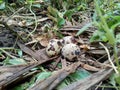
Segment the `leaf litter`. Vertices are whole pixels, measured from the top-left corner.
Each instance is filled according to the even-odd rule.
[[[24,87],[24,84],[26,90],[55,90],[53,89],[60,90],[82,90],[93,89],[93,90],[102,82],[106,81],[113,72],[113,70],[107,58],[108,58],[106,52],[103,47],[101,47],[98,43],[98,41],[90,43],[90,38],[97,28],[92,25],[92,18],[90,17],[91,11],[86,12],[88,11],[83,12],[79,10],[72,15],[70,14],[69,18],[66,16],[68,12],[64,12],[60,11],[53,7],[48,5],[45,1],[40,2],[40,3],[36,2],[36,3],[41,5],[42,2],[43,5],[41,9],[41,7],[37,7],[34,5],[32,6],[35,14],[36,14],[37,21],[34,21],[35,19],[34,15],[26,10],[25,6],[23,12],[19,11],[19,7],[14,9],[18,10],[18,11],[14,13],[9,18],[7,23],[6,20],[7,16],[5,15],[1,16],[0,24],[1,24],[0,28],[4,26],[6,27],[3,27],[11,32],[9,33],[4,33],[7,34],[11,34],[15,36],[17,38],[12,38],[15,43],[11,43],[15,50],[11,50],[10,48],[6,49],[4,47],[9,47],[8,45],[3,43],[3,45],[7,45],[0,49],[2,49],[8,52],[2,52],[2,50],[0,52],[1,61],[0,72],[0,89],[6,89],[15,90],[12,88],[19,88],[19,86]],[[66,60],[62,60],[61,55],[61,54],[58,55],[54,57],[49,57],[46,53],[45,49],[51,39],[60,39],[66,36],[75,36],[76,39],[78,43],[77,44],[81,49],[81,54],[77,59],[75,62],[70,62]],[[113,52],[110,45],[109,45],[105,43],[105,45],[110,49],[111,59],[113,56]],[[23,53],[17,53],[17,49],[20,49]],[[37,28],[32,34],[31,32],[33,31],[35,27],[35,23],[36,24]],[[31,82],[32,82],[32,84],[30,83],[26,84],[26,81]],[[8,42],[9,37],[6,37],[6,39]],[[25,56],[29,59],[30,60],[26,60]],[[31,35],[29,37],[27,36],[31,33]],[[24,13],[25,10],[28,14]],[[119,38],[118,34],[116,38]],[[21,81],[25,81],[22,84]],[[8,63],[7,60],[4,60],[8,58]],[[69,6],[65,9],[69,8]],[[77,9],[79,9],[78,6]],[[35,80],[32,79],[35,78]],[[45,6],[47,5],[48,7]],[[35,9],[38,8],[40,9]],[[14,57],[9,57],[12,56]],[[86,76],[81,76],[84,75]],[[19,89],[22,90],[24,89]]]

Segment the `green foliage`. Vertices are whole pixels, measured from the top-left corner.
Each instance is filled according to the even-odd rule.
[[[109,79],[110,81],[108,82],[112,85],[114,85],[112,86],[116,88],[116,90],[119,90],[120,88],[120,76],[117,74],[113,73],[110,77]]]
[[[116,75],[115,80],[116,82],[119,86],[120,88],[120,75]]]
[[[11,89],[14,90],[26,90],[26,89],[31,87],[35,85],[33,84],[37,81],[43,80],[49,77],[52,73],[50,72],[42,72],[38,73],[38,74],[33,76],[30,80],[18,85]]]
[[[18,85],[12,88],[11,90],[25,90],[32,86],[35,82],[36,81],[36,77],[34,75],[30,80],[26,81],[25,82]]]
[[[74,82],[85,78],[89,76],[91,74],[89,72],[83,69],[80,69],[78,70],[74,73],[69,75],[65,80],[62,80],[64,81],[60,83],[56,88],[58,90],[59,90],[68,85]],[[41,72],[34,76],[33,75],[33,79],[32,77],[29,82],[27,81],[19,85],[18,85],[11,90],[26,90],[26,89],[31,87],[35,85],[33,84],[37,81],[45,80],[47,78],[53,74],[51,73],[55,73],[53,72],[48,72],[44,71],[46,72]]]
[[[116,41],[119,45],[120,43],[120,34],[119,32],[116,36]]]
[[[42,72],[38,74],[37,74],[36,78],[37,77],[36,81],[41,80],[43,80],[49,77],[49,75],[50,77],[52,73],[50,72]]]
[[[60,28],[62,25],[66,24],[65,23],[66,18],[67,20],[71,20],[74,13],[80,11],[86,10],[88,8],[87,5],[87,4],[89,0],[80,0],[82,1],[78,0],[62,0],[64,1],[58,0],[50,0],[50,3],[52,5],[48,7],[48,11],[52,20],[58,24],[56,25]]]
[[[66,86],[76,81],[82,80],[83,79],[89,76],[91,74],[89,72],[83,69],[80,69],[75,72],[71,74],[57,86],[57,90],[60,90]]]
[[[4,10],[5,8],[5,2],[1,2],[3,3],[0,3],[0,10]]]
[[[18,53],[19,57],[22,57],[23,55],[22,49],[21,51],[19,48]]]
[[[61,27],[63,24],[64,26],[65,20],[63,17],[63,13],[60,12],[56,9],[50,6],[48,8],[49,15],[48,16],[56,23],[58,27]]]
[[[56,0],[51,0],[50,3],[52,5],[47,8],[48,10],[48,15],[51,20],[55,22],[55,26],[56,25],[58,29],[62,27],[65,23],[66,20],[72,21],[71,20],[74,18],[72,17],[74,13],[84,10],[88,9],[87,8],[87,1],[81,0],[82,1],[76,0],[67,0],[59,1],[61,0],[54,1]],[[58,30],[56,28],[55,32],[57,31],[59,33],[56,33],[59,37],[63,37],[62,36]],[[83,31],[86,29],[82,30]]]
[[[86,9],[87,7],[87,2],[88,4],[89,0],[50,0],[51,4],[51,5],[59,10],[63,9],[64,10],[69,10],[75,8],[80,9],[78,10],[82,9]]]
[[[8,55],[5,60],[2,62],[4,65],[20,65],[20,64],[27,64],[26,61],[24,59],[22,59],[23,53],[20,49],[14,49],[14,48],[0,48],[0,55],[2,55],[2,53],[4,53]],[[12,57],[13,56],[6,52],[5,50],[12,50],[15,51],[18,54],[18,57],[14,57],[12,59],[10,57]],[[9,57],[9,56],[11,56]]]
[[[112,74],[109,79],[111,80],[108,82],[114,86],[116,86],[115,75],[116,74]]]
[[[3,0],[0,0],[0,4],[3,3]]]
[[[20,58],[10,59],[7,58],[7,59],[2,62],[6,65],[18,65],[23,64],[27,64],[25,60]]]
[[[102,41],[107,42],[108,40],[109,39],[105,36],[105,32],[100,30],[98,30],[94,32],[92,38],[91,36],[90,42],[98,41]]]
[[[117,28],[120,24],[120,18],[119,7],[120,9],[119,4],[119,2],[116,2],[112,1],[108,3],[107,2],[106,0],[104,1],[102,1],[94,0],[96,7],[96,13],[95,13],[93,18],[94,22],[94,23],[98,28],[98,30],[97,31],[93,33],[93,35],[90,40],[91,42],[98,41],[106,42],[108,41],[111,45],[113,48],[115,60],[116,60],[117,68],[120,74],[120,65],[119,63],[117,53],[118,55],[117,50],[118,52],[117,47],[117,43],[120,43],[120,33],[118,33],[117,29]],[[115,74],[117,75],[113,75],[110,79],[110,83],[117,88],[116,84],[117,86],[117,83],[120,87],[120,78],[119,74]],[[115,33],[116,31],[117,33]]]
[[[86,30],[88,29],[88,26],[89,28],[92,24],[93,23],[89,23],[87,24],[77,32],[76,36],[80,35],[81,34]]]
[[[114,32],[116,27],[120,24],[120,21],[116,19],[119,19],[119,16],[115,17],[117,16],[112,13],[113,11],[110,13],[110,12],[105,14],[105,15],[101,12],[105,12],[106,9],[101,8],[99,7],[101,7],[100,4],[99,6],[100,0],[98,4],[98,1],[94,0],[96,7],[96,14],[93,16],[97,16],[96,18],[94,17],[94,22],[98,28],[99,31],[95,32],[92,37],[91,40],[91,41],[95,41],[95,39],[101,40],[104,41],[108,41],[111,46],[113,47],[114,55],[116,62],[116,63],[119,68],[119,63],[117,53],[117,46],[116,46],[117,44],[115,32]],[[108,8],[107,9],[112,9],[110,8],[112,7]],[[102,0],[101,2],[103,2]],[[112,3],[114,3],[113,1]],[[104,38],[103,36],[104,34]],[[111,6],[111,3],[110,4]]]
[[[29,83],[27,81],[26,83],[19,85],[13,88],[12,90],[25,90],[29,87]]]
[[[98,1],[100,2],[98,3],[102,3],[101,5],[98,9],[97,9],[96,8],[96,12],[94,16],[95,16],[94,19],[94,24],[98,27],[98,31],[94,32],[94,33],[90,40],[91,42],[96,41],[105,41],[103,42],[109,41],[110,45],[111,43],[112,45],[116,43],[116,40],[115,36],[114,31],[116,28],[116,27],[120,25],[120,15],[119,17],[120,13],[119,15],[115,15],[117,14],[112,12],[116,12],[118,11],[118,7],[114,7],[117,6],[118,3],[112,3],[116,6],[108,6],[112,4],[111,3],[109,4],[110,3],[107,4],[108,8],[104,9],[105,7],[104,8],[103,3],[105,4],[105,1],[100,1],[102,2]],[[100,8],[101,12],[98,10]],[[113,9],[111,11],[111,8],[115,8]],[[101,9],[100,7],[102,7]]]

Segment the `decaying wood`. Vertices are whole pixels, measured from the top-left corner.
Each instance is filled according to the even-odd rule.
[[[104,69],[102,70],[98,71],[100,72],[95,73],[88,77],[84,79],[73,83],[62,89],[60,90],[86,90],[93,86],[94,85],[105,79],[109,77],[109,76],[113,71],[113,69]]]
[[[33,87],[32,87],[27,90],[53,90],[53,88],[54,88],[64,79],[71,73],[75,72],[76,68],[79,66],[80,66],[81,63],[79,62],[77,62],[69,66],[58,71],[56,71],[53,73],[54,74],[50,76],[50,77],[43,81],[36,82]]]
[[[41,56],[39,55],[37,53],[35,53],[35,51],[32,50],[31,49],[20,43],[17,43],[18,45],[24,53],[24,52],[32,57],[35,59],[39,61],[41,60],[41,57],[44,58],[44,57],[42,57],[42,55]]]
[[[38,61],[42,61],[43,59],[43,61],[51,58],[49,57],[48,57],[45,51],[45,49],[41,49],[36,51],[34,51],[24,45],[20,43],[17,43],[19,47],[20,47],[22,51],[29,55],[33,58],[37,60]]]
[[[9,72],[0,73],[0,79],[1,77],[0,82],[0,86],[4,88],[5,87],[15,81],[24,76],[22,75],[24,74],[33,68],[47,61],[49,61],[55,58],[50,58],[52,59],[46,60],[39,62],[28,64],[25,66],[21,67],[21,69],[10,72],[8,71]],[[8,68],[11,67],[10,65]],[[2,66],[1,67],[2,69]],[[15,65],[15,67],[16,67],[16,66]],[[3,71],[2,70],[2,72],[3,72]]]
[[[43,81],[36,82],[36,84],[33,84],[35,85],[27,90],[52,90],[64,79],[71,73],[73,73],[77,68],[79,66],[86,68],[87,67],[93,68],[94,70],[99,71],[99,69],[95,68],[94,69],[91,65],[91,67],[86,64],[83,63],[79,61],[80,62],[77,62],[69,66],[66,66],[66,69],[64,66],[64,68],[60,70],[55,72],[56,73],[52,73],[54,74],[45,80]]]
[[[46,56],[44,48],[43,50],[40,50],[35,52],[30,49],[24,45],[23,45],[19,43],[20,48],[26,53],[39,61],[36,62],[23,65],[8,66],[1,66],[0,69],[0,84],[1,88],[3,88],[7,86],[13,82],[15,82],[16,81],[22,77],[23,77],[23,74],[26,74],[30,70],[35,67],[43,63],[54,59],[58,57],[54,57],[50,58],[47,56]]]
[[[112,66],[108,63],[101,63],[96,60],[96,61],[89,58],[78,58],[78,60],[84,63],[86,63],[90,66],[94,66],[93,67],[101,69],[110,68]],[[95,70],[93,69],[92,69],[93,71]]]

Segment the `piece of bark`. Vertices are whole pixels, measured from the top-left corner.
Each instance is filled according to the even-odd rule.
[[[26,90],[52,90],[64,79],[71,73],[75,72],[75,70],[76,70],[78,66],[80,66],[81,63],[79,62],[77,62],[67,67],[55,72],[56,73],[52,73],[54,74],[50,76],[50,77],[43,81],[36,82],[33,87],[32,87]]]
[[[0,86],[3,88],[7,86],[13,82],[14,82],[20,78],[24,76],[22,75],[28,72],[30,72],[28,71],[35,67],[47,61],[49,61],[54,59],[57,57],[52,57],[54,58],[50,58],[47,60],[42,60],[38,62],[28,64],[25,66],[21,67],[21,69],[18,69],[14,71],[13,69],[10,73],[7,69],[7,72],[5,68],[4,70],[4,66],[3,68],[1,72],[3,73],[0,73],[0,79],[1,77],[0,82]],[[8,68],[12,66],[7,66]],[[1,66],[0,68],[2,68]],[[5,69],[5,73],[4,71]],[[15,65],[15,67],[16,67],[16,66]]]
[[[40,60],[45,60],[51,58],[46,54],[46,50],[45,49],[41,49],[36,51],[35,50],[35,55],[37,55],[39,61]]]
[[[18,42],[17,41],[18,46],[22,49],[21,50],[32,57],[37,60],[40,60],[39,54],[38,56],[34,51],[22,44]]]
[[[19,47],[20,47],[22,51],[29,55],[35,59],[39,61],[48,59],[51,58],[47,56],[49,55],[47,55],[45,49],[42,49],[35,51],[32,50],[26,46],[20,43],[17,43]]]
[[[41,64],[54,59],[58,57],[54,57],[50,58],[46,55],[45,50],[46,49],[39,50],[39,52],[36,51],[36,52],[33,51],[24,45],[19,43],[18,43],[21,49],[22,51],[23,49],[23,52],[27,53],[29,55],[34,58],[38,60],[38,62],[35,62],[27,64],[22,66],[23,65],[17,65],[19,66],[15,65],[17,66],[1,66],[0,69],[0,76],[1,80],[0,78],[0,84],[1,88],[3,88],[16,81],[22,77],[23,77],[23,75],[33,68]]]
[[[27,64],[23,64],[25,65],[14,65],[4,66],[0,66],[0,73],[7,72],[12,72],[20,70],[25,67],[26,67]]]
[[[98,83],[103,80],[109,77],[113,71],[113,69],[104,69],[100,71],[91,75],[88,77],[79,81],[73,83],[62,89],[60,90],[86,90]]]
[[[77,59],[83,63],[85,63],[90,66],[100,69],[111,68],[111,65],[107,63],[101,63],[96,60],[96,61],[91,59],[88,57],[89,58],[85,57],[80,57]],[[94,69],[93,70],[94,72]]]
[[[94,54],[97,55],[95,54],[101,55],[105,55],[106,53],[106,51],[101,49],[102,50],[98,49],[100,50],[89,50],[88,53]]]

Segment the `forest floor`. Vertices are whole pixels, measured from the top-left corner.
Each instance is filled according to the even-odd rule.
[[[87,0],[65,0],[61,1],[57,0],[56,1],[52,0],[31,0],[26,1],[22,0],[11,0],[11,3],[9,0],[5,2],[1,2],[0,7],[1,12],[0,13],[0,90],[120,90],[120,75],[119,53],[120,33],[119,35],[120,26],[119,28],[120,20],[120,4],[119,0],[112,0],[110,4],[107,0],[103,1],[96,0],[96,1],[91,0],[85,1]],[[48,46],[51,42],[51,40],[58,40],[61,44],[65,37],[67,38],[66,41],[67,42],[73,43],[80,48],[80,54],[74,58],[70,59],[64,58],[68,56],[62,54],[64,45],[61,46],[59,53],[53,55],[49,55],[47,51]],[[50,50],[58,49],[56,45],[50,48]],[[71,36],[75,41],[75,43],[67,37]],[[72,50],[71,47],[68,52]]]

